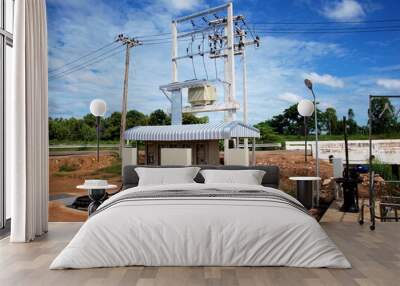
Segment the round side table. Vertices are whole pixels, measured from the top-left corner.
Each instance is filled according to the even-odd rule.
[[[88,191],[88,195],[91,200],[91,202],[88,207],[88,212],[89,216],[93,213],[94,213],[104,200],[106,198],[107,194],[106,190],[109,189],[114,189],[118,187],[115,185],[96,186],[80,185],[76,187],[79,189],[85,189]]]
[[[296,196],[297,200],[303,204],[307,209],[311,209],[314,205],[314,187],[317,182],[318,184],[321,179],[320,177],[311,177],[304,176],[300,177],[290,177],[289,179],[293,181],[296,181],[297,187]],[[318,206],[318,201],[317,204]]]

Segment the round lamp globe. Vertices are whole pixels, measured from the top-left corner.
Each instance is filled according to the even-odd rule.
[[[310,116],[313,114],[314,110],[314,105],[312,101],[306,99],[299,101],[297,108],[298,111],[301,116]]]
[[[104,100],[100,99],[95,99],[91,101],[90,106],[90,110],[91,114],[92,114],[97,117],[98,116],[104,116],[105,113],[107,108],[106,103]]]

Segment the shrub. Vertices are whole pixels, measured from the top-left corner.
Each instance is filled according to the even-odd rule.
[[[79,169],[79,166],[75,164],[70,164],[66,163],[64,164],[59,166],[59,172],[70,172],[75,171]]]

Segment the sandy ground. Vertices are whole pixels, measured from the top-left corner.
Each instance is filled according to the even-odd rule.
[[[49,221],[85,221],[87,218],[87,211],[76,210],[66,206],[65,198],[69,202],[73,200],[74,197],[85,195],[88,193],[84,190],[80,190],[76,189],[76,186],[82,184],[85,179],[107,179],[109,183],[117,185],[119,187],[121,184],[121,177],[117,175],[98,171],[100,169],[111,166],[115,161],[117,157],[114,153],[102,153],[99,162],[97,162],[95,154],[91,154],[67,156],[51,156],[49,159],[50,180],[49,185],[50,200],[49,205]],[[60,172],[60,168],[66,165],[76,170],[64,172]]]
[[[65,156],[51,156],[49,160],[50,168],[50,193],[49,214],[49,221],[83,221],[87,219],[87,214],[85,211],[77,210],[67,207],[66,204],[71,203],[76,196],[86,195],[86,191],[82,190],[77,190],[76,186],[84,182],[85,179],[98,178],[102,178],[107,179],[111,184],[121,185],[121,179],[118,175],[105,172],[98,172],[99,169],[110,166],[115,162],[117,156],[113,153],[102,153],[100,157],[100,162],[96,161],[95,154],[89,154]],[[315,175],[315,161],[309,156],[308,163],[304,162],[304,156],[302,152],[284,151],[258,151],[256,154],[256,163],[259,165],[265,164],[272,165],[279,165],[281,172],[281,184],[280,188],[287,192],[295,191],[295,184],[287,178],[291,176],[311,176]],[[327,162],[321,161],[321,177],[324,179],[332,177],[332,165]],[[59,170],[67,165],[74,171],[61,172]]]
[[[289,177],[296,176],[315,176],[316,160],[312,159],[312,157],[308,157],[305,163],[304,152],[292,151],[279,150],[275,151],[260,151],[256,152],[256,165],[276,165],[280,167],[280,188],[285,191],[295,190],[295,182],[290,180],[289,181]],[[320,160],[320,175],[323,180],[326,179],[331,178],[333,174],[333,166],[328,162]]]

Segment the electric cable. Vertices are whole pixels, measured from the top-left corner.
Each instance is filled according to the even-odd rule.
[[[204,32],[202,35],[202,60],[204,69],[206,76],[207,81],[208,79],[208,74],[205,62],[204,55],[204,51],[205,39]]]
[[[192,41],[190,43],[190,47],[191,53],[190,57],[192,64],[193,71],[195,79],[197,79],[196,69],[195,68],[193,56],[193,44],[194,40],[192,36]]]
[[[54,72],[62,69],[65,68],[65,67],[77,62],[82,59],[86,58],[94,54],[95,54],[100,51],[105,49],[106,48],[111,46],[116,43],[116,41],[112,41],[112,42],[105,45],[95,50],[89,52],[67,63],[62,66],[52,69],[49,70],[49,73],[54,73]]]
[[[305,22],[307,21],[301,22],[265,22],[253,23],[252,25],[304,25],[315,25],[336,24],[359,24],[380,23],[400,22],[400,19],[380,19],[376,20],[358,20],[350,21],[331,21],[311,22]]]
[[[70,67],[65,70],[59,72],[51,75],[51,77],[56,77],[65,73],[67,73],[72,70],[74,70],[79,67],[87,64],[94,60],[95,60],[102,57],[115,50],[118,49],[124,45],[120,45],[116,47],[115,47],[112,49],[104,52],[94,57],[84,61],[85,62],[80,63],[77,65]]]
[[[384,30],[364,30],[344,31],[310,31],[304,30],[286,31],[272,30],[274,31],[261,30],[257,30],[258,33],[262,35],[275,34],[347,34],[368,33],[389,32],[399,32],[400,30],[400,29],[386,29]]]
[[[49,77],[49,81],[52,81],[66,76],[81,70],[100,62],[112,57],[113,56],[114,56],[121,53],[122,50],[119,50],[115,52],[103,57],[96,60],[97,61],[90,62],[84,65],[77,66],[75,69],[71,70],[68,72],[64,72],[57,75],[51,76]]]

